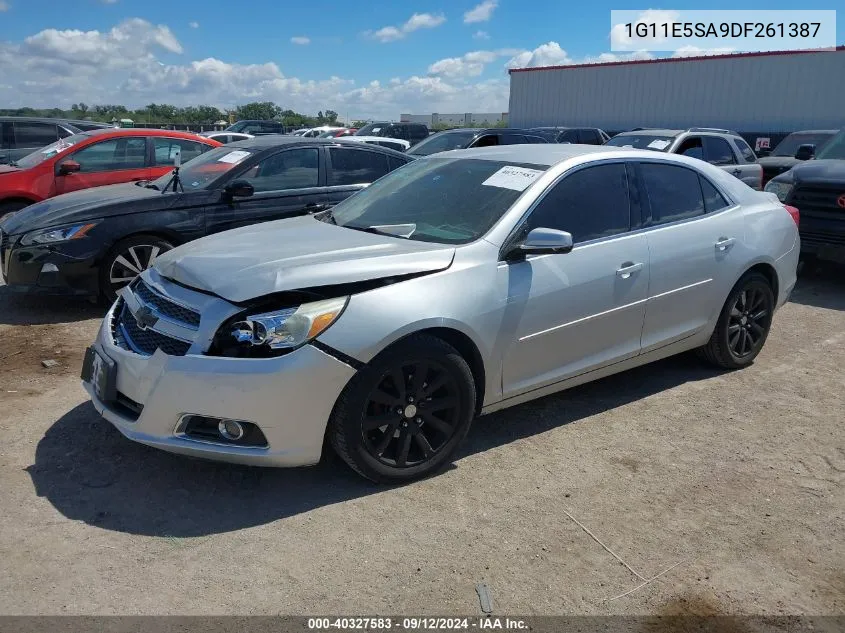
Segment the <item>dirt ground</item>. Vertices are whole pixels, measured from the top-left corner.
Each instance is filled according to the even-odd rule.
[[[129,442],[95,413],[78,382],[82,353],[95,334],[102,311],[84,302],[22,298],[0,293],[0,614],[481,614],[476,584],[487,584],[496,614],[844,614],[845,602],[845,277],[840,270],[804,275],[790,302],[779,312],[766,347],[753,367],[734,373],[716,372],[688,356],[670,359],[477,420],[456,464],[435,478],[395,489],[364,483],[337,461],[298,470],[249,469],[180,458]],[[56,368],[41,367],[46,359],[58,360]]]

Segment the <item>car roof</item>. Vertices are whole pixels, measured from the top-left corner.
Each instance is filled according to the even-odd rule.
[[[110,124],[94,121],[78,120],[65,118],[25,116],[4,116],[0,116],[0,121],[9,122],[33,122],[56,123],[60,123],[72,125],[78,124],[95,125],[102,125],[104,128],[112,126]]]
[[[799,130],[791,133],[788,135],[799,134],[837,134],[840,130],[832,129],[834,130],[829,129],[825,130]]]
[[[571,144],[516,144],[457,150],[453,150],[431,155],[431,158],[458,157],[521,163],[525,163],[550,166],[572,158],[592,154],[624,153],[625,156],[634,155],[651,159],[660,154],[656,152],[645,150],[623,149],[618,147],[601,145]],[[422,157],[423,161],[430,157]]]
[[[174,130],[165,130],[153,128],[117,128],[109,127],[100,129],[86,131],[80,133],[81,135],[92,136],[147,136],[160,137],[181,138],[193,140],[201,139],[205,141],[212,140],[194,133]]]
[[[262,135],[254,138],[235,142],[226,145],[227,148],[239,148],[261,150],[265,150],[288,146],[305,145],[322,145],[333,146],[348,145],[343,138],[318,138],[314,137],[306,138],[298,136],[276,135]],[[408,158],[407,154],[384,147],[365,143],[359,143],[367,148],[372,150],[383,151],[398,156]]]
[[[662,136],[677,136],[687,131],[685,130],[676,129],[650,128],[620,132],[617,136],[623,135]]]

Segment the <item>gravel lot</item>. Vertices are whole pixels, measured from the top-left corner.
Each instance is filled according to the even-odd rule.
[[[455,466],[432,479],[399,488],[373,487],[333,459],[312,469],[274,470],[227,466],[180,458],[129,442],[95,413],[78,381],[82,352],[94,337],[102,311],[84,302],[20,298],[0,291],[0,614],[480,614],[476,583],[488,585],[497,614],[845,614],[845,277],[840,270],[807,274],[777,318],[766,348],[753,367],[736,373],[719,373],[684,355],[477,420]],[[49,370],[40,365],[46,358],[60,362]],[[658,579],[627,593],[667,569]]]

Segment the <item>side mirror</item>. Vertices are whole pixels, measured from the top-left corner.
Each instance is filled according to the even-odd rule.
[[[254,193],[254,188],[252,184],[245,180],[235,180],[225,187],[224,191],[224,195],[229,198],[242,197],[251,197]]]
[[[548,228],[538,227],[530,231],[523,242],[513,249],[509,255],[508,259],[523,259],[526,255],[559,254],[569,253],[573,247],[573,242],[572,235],[567,232]]]
[[[66,160],[60,164],[59,169],[59,175],[67,175],[81,171],[81,166],[78,162],[71,160]]]
[[[808,160],[813,158],[815,154],[815,144],[803,144],[798,147],[794,157],[799,160]]]

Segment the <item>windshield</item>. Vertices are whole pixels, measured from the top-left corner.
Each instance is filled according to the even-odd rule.
[[[378,136],[381,130],[391,124],[384,122],[375,122],[366,125],[359,129],[354,135],[361,136]]]
[[[318,135],[318,138],[332,138],[337,136],[341,131],[340,129],[334,129],[336,130],[331,130],[323,132]]]
[[[845,130],[842,130],[834,136],[823,146],[821,150],[816,152],[815,157],[817,159],[845,159]]]
[[[640,134],[620,134],[612,138],[605,143],[606,145],[620,147],[627,147],[639,149],[646,149],[656,151],[667,151],[674,140],[674,136]]]
[[[512,205],[529,185],[546,170],[546,166],[474,159],[450,158],[433,158],[412,162],[392,172],[336,206],[331,217],[336,224],[350,228],[386,233],[427,242],[462,244],[476,240],[488,231]]]
[[[435,134],[422,141],[409,150],[409,154],[420,156],[425,156],[451,150],[465,148],[472,140],[476,136],[477,132],[473,130],[466,130],[462,131],[446,131]]]
[[[800,145],[807,144],[813,144],[817,150],[834,135],[830,133],[793,133],[788,136],[777,145],[771,155],[783,157],[794,157]]]
[[[224,129],[224,131],[233,132],[243,132],[244,130],[251,123],[248,121],[239,121]]]
[[[212,149],[183,164],[180,169],[179,175],[181,184],[186,191],[194,189],[201,189],[250,157],[254,152],[249,149],[236,148],[224,146]],[[172,170],[152,182],[148,186],[162,190],[169,183],[172,177]]]
[[[16,161],[15,165],[22,168],[31,168],[50,158],[64,151],[74,145],[90,137],[85,134],[76,134],[59,140],[51,144],[37,150]]]

